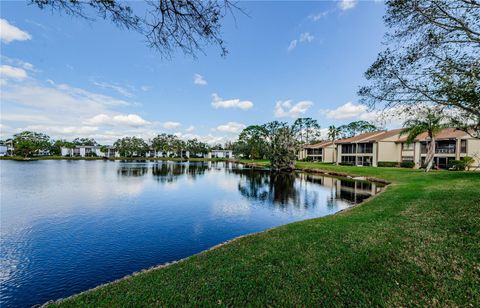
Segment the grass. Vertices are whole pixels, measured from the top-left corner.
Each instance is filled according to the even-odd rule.
[[[480,173],[436,171],[428,173],[416,170],[393,168],[349,167],[298,162],[298,168],[318,168],[329,171],[345,172],[361,176],[379,177],[392,182],[385,192],[350,210],[335,215],[290,224],[261,233],[241,238],[215,249],[191,257],[184,261],[165,267],[149,271],[85,292],[61,302],[51,303],[52,306],[78,307],[161,306],[247,306],[469,306],[480,307]]]

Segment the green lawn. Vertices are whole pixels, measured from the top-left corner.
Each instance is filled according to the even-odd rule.
[[[256,306],[373,306],[480,306],[480,173],[454,172],[443,171],[427,173],[421,171],[391,168],[347,167],[309,163],[298,163],[299,168],[314,168],[382,178],[392,182],[386,191],[362,205],[336,215],[294,223],[265,232],[241,238],[221,247],[164,268],[143,273],[81,294],[53,305],[68,306],[112,307],[127,306],[209,306],[214,305],[239,306],[251,305]]]

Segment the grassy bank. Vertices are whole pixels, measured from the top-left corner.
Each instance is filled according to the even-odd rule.
[[[181,305],[200,306],[223,305],[244,306],[289,305],[310,306],[327,305],[369,306],[373,305],[402,306],[422,305],[459,306],[480,306],[480,174],[463,172],[436,172],[426,173],[416,170],[391,168],[347,167],[309,163],[299,163],[298,168],[319,168],[330,171],[350,173],[356,175],[382,178],[393,183],[381,194],[362,205],[336,215],[290,224],[262,233],[241,238],[218,248],[164,268],[146,272],[81,294],[65,301],[51,304],[61,306],[177,306]]]

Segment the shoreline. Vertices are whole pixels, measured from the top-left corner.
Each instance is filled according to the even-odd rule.
[[[215,245],[192,255],[176,260],[164,263],[140,270],[109,282],[104,283],[94,287],[67,297],[48,301],[42,304],[37,305],[36,307],[47,307],[52,304],[60,304],[63,302],[73,299],[86,293],[94,291],[125,280],[139,275],[168,267],[177,264],[185,262],[194,257],[203,255],[209,252],[233,243],[241,239],[257,235],[274,231],[279,228],[294,224],[343,214],[355,208],[357,208],[372,200],[386,191],[392,183],[383,179],[375,178],[360,179],[352,174],[347,173],[329,172],[325,170],[317,169],[295,168],[294,171],[316,174],[323,174],[332,177],[343,177],[355,180],[362,180],[376,182],[386,185],[376,194],[371,196],[359,203],[340,210],[334,213],[322,216],[292,222],[256,232],[246,234],[238,236]],[[230,160],[230,162],[237,162],[253,168],[269,168],[265,165],[256,163],[249,163],[238,161]]]

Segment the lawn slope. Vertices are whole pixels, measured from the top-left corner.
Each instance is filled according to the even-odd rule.
[[[194,256],[185,261],[163,268],[143,273],[81,294],[61,302],[53,303],[52,306],[170,306],[189,305],[194,306],[229,305],[238,306],[293,305],[304,306],[373,305],[402,306],[421,305],[462,306],[469,305],[480,307],[480,174],[461,172],[430,172],[391,168],[359,168],[307,163],[299,163],[298,168],[314,168],[382,178],[393,182],[386,191],[362,205],[336,215],[290,224],[262,233],[241,238],[211,251]]]

